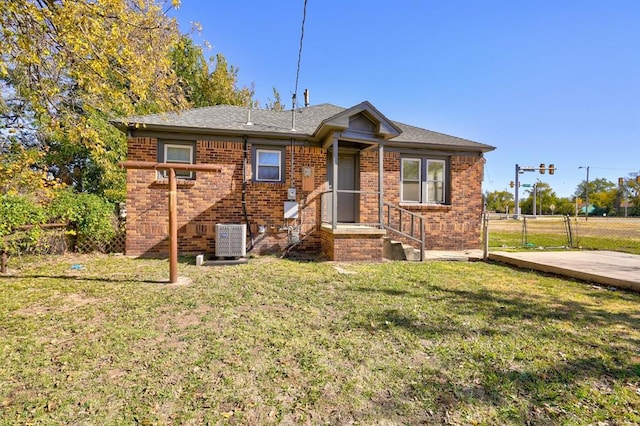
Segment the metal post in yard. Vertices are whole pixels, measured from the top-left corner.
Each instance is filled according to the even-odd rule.
[[[5,274],[7,273],[7,262],[8,260],[6,251],[3,249],[1,252],[1,260],[0,273]]]
[[[488,259],[489,245],[489,234],[488,230],[489,222],[489,215],[485,212],[483,215],[483,259],[486,260]]]
[[[425,262],[425,251],[426,247],[425,242],[425,227],[424,220],[421,216],[420,221],[420,230],[421,250],[421,256],[420,260]]]

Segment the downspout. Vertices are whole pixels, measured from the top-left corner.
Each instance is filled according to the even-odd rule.
[[[248,156],[247,149],[248,151],[248,138],[245,134],[243,144],[243,166],[242,171],[243,175],[242,182],[242,203],[244,218],[248,228],[250,244],[247,250],[249,253],[254,247],[254,242],[251,227],[248,216],[246,204],[246,193],[247,183],[246,172]]]

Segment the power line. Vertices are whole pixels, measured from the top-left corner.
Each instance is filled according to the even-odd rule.
[[[300,39],[298,56],[297,63],[296,75],[295,84],[295,88],[293,96],[293,108],[295,109],[297,106],[297,94],[299,78],[301,59],[303,44],[304,34],[304,30],[306,18],[306,14],[307,2],[309,0],[304,0],[303,15],[301,29],[301,34]]]

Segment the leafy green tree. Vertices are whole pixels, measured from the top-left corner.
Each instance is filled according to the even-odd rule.
[[[485,195],[486,208],[488,212],[489,211],[502,212],[513,211],[514,205],[514,196],[511,192],[507,191],[493,191],[491,192],[486,192]]]
[[[611,189],[615,188],[615,184],[612,182],[604,178],[597,178],[588,182],[588,187],[586,180],[584,180],[580,183],[578,185],[574,193],[575,196],[585,200],[586,198],[587,186],[590,198],[594,194],[601,192],[605,192]]]
[[[575,215],[575,203],[568,197],[560,197],[555,202],[555,207],[554,214],[563,215]]]
[[[237,76],[239,69],[228,64],[225,57],[221,54],[207,61],[204,56],[202,47],[195,44],[189,36],[183,35],[178,43],[170,53],[173,68],[178,78],[178,82],[191,107],[204,107],[214,105],[225,104],[255,107],[253,99],[255,89],[246,87],[237,88]],[[210,73],[210,64],[215,69]]]
[[[522,214],[533,214],[533,199],[534,189],[537,189],[536,200],[536,214],[548,214],[552,213],[547,209],[550,205],[555,203],[558,198],[548,183],[542,182],[538,182],[535,187],[533,187],[524,191],[524,195],[522,198],[520,206]],[[542,210],[546,208],[546,211]]]
[[[626,213],[633,216],[640,216],[640,172],[636,172],[630,173],[626,179],[623,179],[623,184],[619,189],[619,194],[616,206],[618,210],[621,210],[621,205],[623,201],[629,201],[631,204],[631,210]]]
[[[180,39],[177,23],[165,15],[165,5],[154,0],[97,0],[93,1],[77,0],[56,1],[52,0],[0,0],[0,49],[3,53],[0,65],[0,76],[8,90],[3,90],[0,111],[6,112],[17,111],[17,105],[32,114],[32,122],[37,129],[39,148],[46,152],[51,163],[50,170],[64,181],[82,190],[88,188],[104,194],[106,187],[122,186],[123,172],[117,169],[117,162],[123,158],[126,140],[108,121],[116,117],[185,108],[188,104],[180,89],[168,54]],[[122,198],[122,191],[110,195],[114,198]]]
[[[587,197],[587,188],[588,190],[588,194],[589,204],[595,208],[593,214],[598,215],[609,214],[614,210],[616,202],[618,198],[618,190],[614,183],[604,178],[598,178],[587,182],[584,180],[578,185],[574,194],[576,197],[586,201]]]
[[[273,89],[272,87],[274,99],[269,98],[267,103],[265,105],[265,109],[269,110],[278,111],[282,111],[286,108],[281,100],[281,96],[280,94],[274,86]]]

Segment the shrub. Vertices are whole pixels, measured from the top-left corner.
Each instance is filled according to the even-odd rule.
[[[46,215],[44,209],[38,204],[29,198],[23,195],[16,195],[4,194],[0,196],[0,236],[8,235],[13,232],[16,227],[31,224],[41,224],[46,222]]]
[[[92,240],[99,244],[106,243],[116,235],[117,223],[114,212],[114,206],[110,203],[97,195],[84,193],[75,193],[68,188],[59,192],[50,204],[48,209],[51,220],[69,223],[69,228],[70,232],[75,233],[78,238],[84,238]]]

